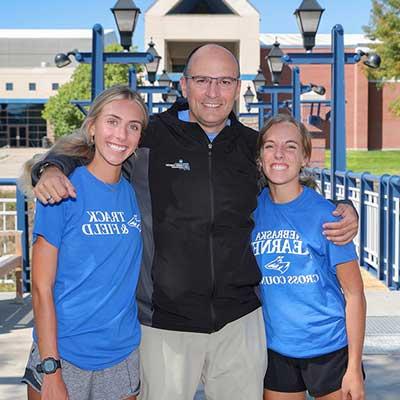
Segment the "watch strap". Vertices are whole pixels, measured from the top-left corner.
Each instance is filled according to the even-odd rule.
[[[40,168],[38,172],[38,178],[40,179],[41,176],[46,168],[52,165],[54,165],[49,162],[47,162],[43,164]]]
[[[47,357],[40,362],[42,363],[37,364],[36,369],[36,371],[40,373],[51,374],[56,372],[57,370],[62,368],[61,361],[60,359],[56,359],[52,357]],[[50,360],[55,363],[55,367],[56,366],[54,370],[49,372],[45,371],[43,367],[44,363]]]

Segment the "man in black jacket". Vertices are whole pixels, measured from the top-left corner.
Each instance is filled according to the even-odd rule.
[[[143,332],[141,348],[142,376],[142,400],[192,400],[199,381],[204,381],[206,398],[216,400],[261,399],[266,362],[264,326],[259,301],[254,290],[261,278],[250,247],[250,235],[253,225],[251,215],[256,206],[257,189],[257,169],[255,161],[256,132],[240,123],[232,112],[233,106],[240,93],[240,74],[238,62],[230,52],[221,46],[210,44],[201,47],[191,54],[181,80],[182,92],[188,103],[178,102],[166,112],[153,116],[137,155],[124,164],[124,173],[135,188],[142,214],[142,230],[144,237],[144,256],[137,296]],[[71,185],[60,169],[68,175],[77,164],[87,162],[49,153],[45,162],[36,166],[34,173],[41,169],[43,173],[35,191],[40,201],[52,203],[75,194]],[[346,219],[334,227],[335,241],[345,240],[353,235],[356,216],[345,208]]]

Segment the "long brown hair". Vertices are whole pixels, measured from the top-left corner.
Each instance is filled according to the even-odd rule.
[[[310,133],[303,123],[297,120],[291,115],[282,113],[270,118],[260,131],[257,142],[257,151],[256,160],[262,177],[261,182],[261,186],[268,186],[268,180],[262,170],[261,163],[264,142],[268,132],[274,125],[285,123],[289,123],[295,126],[300,134],[301,138],[301,144],[304,157],[308,160],[311,160],[312,146],[312,138]],[[317,190],[318,186],[313,176],[306,173],[302,167],[299,173],[299,183]]]

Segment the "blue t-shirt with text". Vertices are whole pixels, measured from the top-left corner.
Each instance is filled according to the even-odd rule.
[[[357,259],[357,255],[353,244],[338,246],[327,240],[322,233],[322,223],[338,220],[331,213],[336,207],[312,189],[304,187],[302,193],[290,203],[274,203],[267,188],[262,191],[258,199],[258,205],[254,214],[255,226],[252,235],[252,248],[263,276],[260,285],[268,348],[289,357],[302,358],[309,358],[333,352],[347,345],[347,339],[345,321],[345,301],[336,274],[336,265]]]
[[[57,322],[57,341],[59,353],[61,358],[85,370],[101,370],[112,366],[122,361],[139,346],[141,333],[135,296],[142,254],[141,222],[139,210],[132,186],[123,177],[117,184],[107,184],[99,180],[84,167],[78,167],[69,178],[76,189],[77,199],[67,199],[58,204],[45,206],[37,202],[33,234],[36,241],[38,234],[58,249],[58,261],[53,293]],[[37,332],[34,330],[34,340],[37,341]]]

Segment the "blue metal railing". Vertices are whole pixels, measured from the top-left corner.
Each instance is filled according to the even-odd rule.
[[[23,232],[22,237],[22,241],[21,245],[22,249],[23,265],[23,292],[30,292],[30,273],[29,250],[29,233],[28,212],[28,208],[27,201],[23,193],[18,189],[16,179],[8,179],[0,178],[0,186],[16,186],[16,203],[17,225],[17,229]]]
[[[388,175],[376,176],[366,173],[354,173],[350,171],[336,171],[336,199],[350,199],[358,211],[360,228],[355,241],[360,260],[360,265],[371,271],[391,289],[400,290],[400,176],[392,176]],[[324,196],[332,199],[330,170],[314,168],[309,170],[319,182],[321,191]]]
[[[372,272],[391,289],[400,290],[400,176],[392,176],[388,175],[376,176],[366,173],[354,173],[350,171],[336,171],[336,199],[350,199],[358,211],[360,218],[359,222],[360,226],[359,233],[355,239],[356,245],[360,259],[360,265]],[[26,198],[20,190],[16,187],[16,199],[17,229],[23,232],[22,240],[23,258],[23,275],[24,291],[30,291],[29,237],[28,210]],[[313,168],[309,170],[318,180],[322,194],[328,198],[332,198],[331,187],[330,170]],[[16,179],[0,179],[0,186],[16,186]]]

